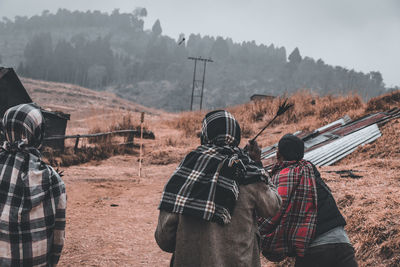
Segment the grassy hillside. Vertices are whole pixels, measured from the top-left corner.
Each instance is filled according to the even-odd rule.
[[[363,146],[334,165],[320,168],[322,176],[331,188],[339,207],[347,221],[346,229],[356,250],[356,255],[360,266],[400,266],[400,202],[398,197],[400,193],[400,151],[399,147],[400,133],[400,119],[389,122],[381,128],[382,136],[373,143]],[[282,135],[300,130],[313,130],[346,115],[355,119],[371,112],[382,111],[395,107],[400,107],[400,91],[395,92],[372,99],[366,103],[357,95],[335,97],[314,95],[306,91],[301,91],[289,97],[289,101],[295,104],[294,109],[278,119],[258,140],[262,148],[278,141]],[[107,93],[99,93],[80,87],[76,87],[66,84],[58,84],[22,79],[34,99],[42,105],[74,113],[67,132],[88,132],[94,127],[108,128],[131,111],[130,115],[136,122],[140,115],[132,111],[143,109],[140,105],[127,102]],[[150,176],[143,179],[160,190],[165,181],[184,155],[199,144],[198,134],[201,129],[201,121],[206,111],[173,114],[152,110],[152,115],[146,116],[146,126],[153,130],[157,140],[145,142],[144,168],[149,173],[157,173],[154,177]],[[228,108],[238,120],[243,130],[242,146],[261,129],[264,125],[275,113],[281,99],[252,102]],[[105,177],[117,169],[102,167],[101,161],[91,165],[77,166],[76,176],[87,169],[90,174],[98,168],[103,168],[101,175]],[[137,160],[135,155],[133,159],[120,157],[113,164],[121,164],[130,159],[127,177],[137,170],[131,169]],[[343,177],[333,171],[350,170],[363,177],[357,179]],[[161,251],[149,245],[142,247],[152,253],[157,258],[168,260],[168,255],[160,256]],[[66,251],[68,258],[80,260],[83,256],[69,246]],[[155,206],[142,206],[147,210],[156,210],[157,201],[150,201]],[[137,221],[134,228],[149,227]],[[277,265],[290,267],[290,260]],[[277,266],[264,260],[262,266]],[[79,243],[79,233],[73,246]],[[98,256],[93,256],[93,262],[97,261]],[[152,192],[157,196],[162,192]],[[152,239],[151,235],[142,238]],[[147,219],[155,222],[156,218]]]
[[[396,119],[388,123],[381,128],[382,136],[377,141],[361,147],[356,151],[333,166],[320,168],[322,176],[332,189],[337,202],[347,221],[346,229],[355,248],[358,261],[360,266],[400,266],[400,222],[398,218],[400,211],[400,202],[398,198],[400,191],[400,120]],[[394,107],[400,107],[400,90],[372,99],[367,104],[357,95],[338,97],[327,96],[323,97],[314,96],[306,92],[300,92],[290,97],[290,101],[295,104],[294,109],[283,116],[259,138],[259,142],[263,148],[278,141],[280,137],[287,133],[292,133],[298,130],[313,130],[348,114],[352,120],[372,112],[387,110]],[[277,99],[272,101],[262,101],[229,108],[244,129],[244,138],[242,145],[265,125],[266,121],[273,117],[281,100]],[[185,113],[177,120],[170,122],[174,127],[181,129],[183,136],[195,136],[200,129],[200,122],[205,113]],[[359,179],[345,178],[331,172],[350,169],[355,171],[363,177]],[[278,266],[289,266],[291,261],[286,261]],[[265,261],[265,266],[273,266]]]

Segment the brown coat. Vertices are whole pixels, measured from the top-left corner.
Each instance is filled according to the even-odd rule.
[[[281,204],[281,199],[274,186],[269,186],[262,182],[254,184],[239,186],[240,193],[232,217],[231,223],[223,226],[216,223],[205,221],[197,218],[160,211],[158,225],[155,234],[155,238],[160,248],[167,252],[174,253],[175,257],[173,267],[210,267],[214,266],[219,267],[240,267],[244,266],[255,267],[261,266],[260,261],[260,238],[257,225],[256,214],[263,217],[270,217],[275,215],[279,211]]]

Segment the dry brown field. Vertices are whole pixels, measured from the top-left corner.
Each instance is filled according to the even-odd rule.
[[[62,167],[68,196],[66,242],[59,266],[169,266],[170,254],[162,252],[155,243],[153,236],[157,221],[158,212],[157,208],[164,185],[184,155],[200,143],[197,135],[204,112],[191,112],[175,114],[154,110],[120,99],[114,95],[104,92],[100,93],[76,86],[22,79],[34,100],[44,107],[67,112],[72,114],[67,130],[67,134],[88,133],[94,128],[105,129],[119,121],[125,116],[130,116],[133,121],[139,121],[141,110],[146,112],[146,127],[155,133],[156,140],[144,140],[144,151],[143,176],[138,176],[138,154],[118,155],[99,161],[93,161],[69,167]],[[319,168],[323,177],[331,188],[340,208],[348,222],[346,229],[356,250],[356,255],[360,266],[400,266],[400,119],[389,122],[381,128],[383,136],[373,143],[362,147],[333,166]],[[259,144],[264,147],[275,143],[282,135],[300,130],[312,130],[347,114],[354,119],[368,113],[400,106],[399,92],[366,103],[357,96],[319,97],[304,91],[290,97],[290,101],[295,102],[295,108],[281,118],[260,137]],[[242,146],[273,116],[279,103],[278,99],[271,101],[249,103],[229,109],[239,121],[243,129]],[[355,179],[342,177],[332,171],[352,169],[363,178]],[[263,266],[291,266],[289,261],[276,265],[263,259]]]

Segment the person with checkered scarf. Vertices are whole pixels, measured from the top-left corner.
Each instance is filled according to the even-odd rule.
[[[64,243],[66,198],[65,186],[60,176],[54,169],[43,162],[39,150],[44,136],[44,119],[39,108],[33,104],[23,104],[11,108],[6,111],[0,125],[3,143],[0,147],[0,266],[57,266]]]
[[[238,146],[241,138],[240,127],[235,118],[228,111],[218,110],[207,114],[203,120],[201,138],[201,145],[187,155],[177,168],[165,186],[159,207],[160,211],[155,236],[156,242],[162,250],[173,254],[170,266],[178,267],[182,266],[227,267],[261,266],[260,259],[260,236],[257,226],[257,216],[273,216],[280,210],[281,200],[273,184],[269,182],[269,176],[263,168],[260,160],[261,152],[257,143],[249,144],[246,152]]]

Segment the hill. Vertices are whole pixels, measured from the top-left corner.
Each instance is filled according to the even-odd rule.
[[[144,112],[148,114],[157,114],[160,112],[155,109],[149,108],[133,102],[121,98],[110,92],[100,92],[79,86],[65,83],[50,82],[26,78],[22,78],[21,81],[33,100],[41,106],[46,109],[54,111],[60,111],[71,114],[71,119],[68,123],[67,134],[82,134],[87,133],[95,128],[107,130],[99,125],[106,124],[111,124],[121,120],[125,114],[129,114],[138,118],[140,117],[140,112]],[[86,120],[91,121],[88,125]]]
[[[138,177],[138,154],[120,155],[101,161],[94,161],[76,166],[64,167],[68,196],[67,229],[66,245],[61,258],[61,265],[100,266],[168,266],[170,254],[162,252],[155,243],[153,235],[157,220],[157,207],[164,185],[184,155],[199,144],[197,134],[201,128],[201,121],[206,111],[173,114],[157,111],[146,117],[146,126],[153,130],[156,136],[155,140],[145,142],[143,171],[143,177]],[[398,219],[400,212],[400,203],[398,199],[400,192],[400,162],[399,157],[400,119],[389,122],[381,128],[383,136],[371,144],[361,147],[355,152],[332,166],[320,167],[321,175],[331,188],[341,210],[347,221],[346,229],[356,250],[356,256],[360,266],[400,266],[400,223]],[[353,120],[373,111],[381,111],[400,106],[400,91],[375,98],[366,103],[357,95],[343,96],[339,97],[314,95],[304,91],[291,96],[289,100],[295,104],[295,108],[280,118],[260,137],[259,142],[262,147],[275,143],[282,135],[300,130],[312,130],[348,114]],[[94,93],[87,89],[64,84],[56,84],[23,79],[24,83],[39,103],[76,112],[69,126],[68,132],[88,132],[95,123],[107,127],[115,122],[110,117],[122,118],[128,111],[119,108],[129,106],[134,110],[140,106],[128,103],[107,93]],[[273,115],[281,99],[275,99],[248,103],[228,108],[239,121],[243,130],[242,147]],[[362,177],[358,179],[342,176],[338,173],[344,170],[352,170]],[[290,260],[277,265],[270,263],[263,259],[263,266],[291,266]],[[96,114],[87,115],[91,108],[105,106],[96,110]],[[56,99],[59,94],[69,100]],[[91,96],[96,99],[89,103]],[[132,113],[133,117],[138,118],[136,113]],[[70,87],[74,87],[70,95]]]
[[[320,167],[322,177],[331,188],[337,202],[347,221],[346,229],[356,250],[356,255],[360,266],[400,266],[400,222],[397,217],[400,212],[400,203],[397,197],[400,193],[400,162],[399,157],[400,119],[396,119],[389,122],[381,128],[382,136],[373,143],[360,147],[354,152],[332,166]],[[347,114],[354,120],[372,112],[383,111],[396,107],[400,108],[400,91],[390,93],[374,98],[366,103],[357,95],[342,96],[338,97],[312,95],[307,92],[299,92],[288,99],[295,104],[294,109],[284,115],[257,140],[263,148],[276,143],[285,133],[293,133],[299,130],[307,131],[316,129],[342,117]],[[244,129],[244,139],[241,146],[264,126],[266,121],[273,117],[281,100],[275,99],[247,103],[243,105],[229,108]],[[174,126],[182,131],[182,136],[195,136],[200,129],[200,122],[205,113],[184,113],[178,121],[171,122]],[[351,170],[360,175],[359,180],[340,175],[340,171]],[[277,266],[291,266],[289,260]],[[275,266],[265,261],[263,266]]]
[[[144,24],[147,14],[147,9],[139,8],[130,13],[121,13],[116,9],[110,14],[97,11],[70,11],[62,8],[53,14],[45,11],[40,15],[29,17],[4,18],[0,23],[0,60],[3,65],[17,68],[20,75],[36,79],[72,83],[102,91],[107,90],[144,105],[171,111],[189,110],[193,71],[193,61],[187,60],[188,56],[211,58],[215,61],[207,65],[204,106],[208,108],[225,107],[244,103],[253,94],[279,95],[295,92],[299,89],[308,89],[321,95],[332,94],[338,95],[356,92],[366,99],[379,95],[385,90],[384,79],[378,70],[365,73],[339,66],[332,66],[319,59],[314,59],[301,54],[299,48],[289,51],[273,44],[258,44],[254,41],[238,43],[229,38],[195,35],[171,37],[163,35],[161,22],[157,20],[151,29],[144,29]],[[198,78],[202,77],[203,65],[198,65]],[[186,41],[180,44],[184,37]]]
[[[37,103],[46,108],[63,111],[64,112],[84,112],[91,109],[116,110],[120,109],[123,110],[135,112],[147,112],[149,113],[158,112],[154,109],[148,108],[142,105],[121,98],[112,93],[106,92],[100,92],[79,86],[65,83],[50,82],[26,78],[22,78],[21,81],[31,96]]]

